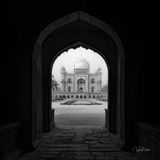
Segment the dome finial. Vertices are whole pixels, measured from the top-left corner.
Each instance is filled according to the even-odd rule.
[[[98,66],[97,73],[102,73],[102,69],[103,68],[99,67]]]
[[[64,66],[63,65],[61,69],[61,73],[67,72],[66,71],[66,70]]]

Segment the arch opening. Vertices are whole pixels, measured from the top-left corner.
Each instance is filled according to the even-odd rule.
[[[54,84],[58,84],[57,90],[52,89],[52,107],[55,111],[55,125],[60,127],[67,126],[79,126],[80,124],[84,126],[99,126],[104,127],[106,122],[105,121],[105,110],[108,109],[108,92],[107,88],[108,84],[108,68],[106,62],[100,54],[91,49],[87,49],[82,46],[78,46],[77,48],[73,49],[72,47],[67,49],[65,52],[58,52],[59,56],[55,59],[53,59],[52,74],[52,81],[57,82]],[[60,100],[55,103],[54,94],[67,94],[66,99],[64,103]],[[101,98],[96,98],[96,94],[102,94],[102,93],[106,95],[106,99],[101,100]],[[88,100],[88,93],[93,92],[90,88],[94,89],[94,95],[89,98],[93,100]],[[71,99],[73,94],[78,94],[73,102]],[[73,82],[72,84],[68,83],[69,79]],[[77,106],[81,107],[80,111]],[[83,109],[83,117],[82,114],[82,107]],[[70,58],[70,61],[66,60]],[[71,104],[72,108],[69,108]],[[70,117],[73,117],[72,121]],[[86,121],[83,121],[85,117]],[[65,118],[63,117],[65,113]],[[91,117],[96,117],[94,119]],[[79,117],[79,119],[76,118]],[[62,110],[62,115],[61,113]]]

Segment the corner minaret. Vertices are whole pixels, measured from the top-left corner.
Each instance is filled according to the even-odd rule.
[[[65,67],[62,67],[61,69],[62,81],[61,80],[62,88],[61,86],[62,92],[66,92],[66,72]]]
[[[97,80],[97,91],[100,92],[101,92],[102,84],[102,70],[100,66],[97,70],[97,75],[98,73]]]

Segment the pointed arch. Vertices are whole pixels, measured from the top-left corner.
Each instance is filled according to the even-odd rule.
[[[121,140],[125,141],[125,122],[124,111],[125,113],[124,104],[124,63],[125,59],[124,54],[124,50],[120,39],[118,35],[115,31],[114,29],[104,22],[86,13],[79,11],[77,11],[57,20],[50,24],[45,28],[42,31],[38,37],[35,44],[33,53],[32,70],[32,121],[33,139],[36,139],[37,135],[38,135],[43,132],[46,132],[50,130],[50,126],[49,122],[50,118],[49,107],[44,106],[44,95],[45,97],[44,91],[45,87],[43,85],[43,79],[42,50],[42,45],[45,40],[50,34],[67,25],[77,21],[80,20],[93,26],[98,29],[102,31],[112,39],[116,45],[117,49],[117,61],[116,59],[117,66],[116,75],[117,73],[117,78],[116,99],[116,124],[116,131],[118,135],[119,135]]]

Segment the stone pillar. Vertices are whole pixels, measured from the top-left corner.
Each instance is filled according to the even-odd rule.
[[[90,78],[89,77],[90,77],[88,73],[88,79],[87,78],[88,84],[87,88],[88,86],[88,92],[90,92],[90,88],[89,90],[90,84],[90,80],[89,82]]]
[[[55,113],[55,109],[51,109],[51,117],[50,115],[51,119],[51,131],[54,127],[55,129],[55,119],[54,121]]]
[[[66,77],[64,73],[62,75],[62,92],[66,92]]]
[[[100,73],[100,92],[101,90],[102,78],[102,73]]]
[[[79,91],[77,89],[77,76],[75,74],[75,92]]]
[[[99,76],[100,75],[96,74],[95,83],[96,81],[96,92],[99,92]]]
[[[105,108],[104,111],[105,109],[105,128],[109,127],[108,126],[108,122],[109,124],[108,120],[109,122],[108,113],[108,109]]]
[[[97,88],[98,86],[97,91],[100,92],[101,92],[101,85],[102,83],[101,78],[102,74],[100,73],[99,72],[98,77]]]
[[[85,79],[85,91],[88,92],[88,74],[86,74]]]

